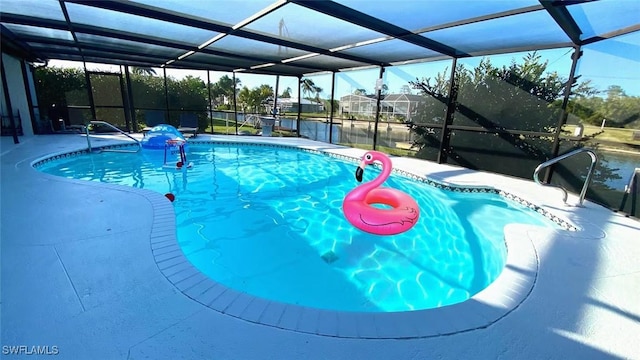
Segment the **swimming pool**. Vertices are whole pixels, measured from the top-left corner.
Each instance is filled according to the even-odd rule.
[[[548,226],[557,225],[541,215],[488,189],[441,187],[396,176],[384,185],[401,189],[417,199],[422,211],[421,219],[413,229],[403,234],[386,237],[363,233],[348,224],[341,213],[341,202],[347,192],[357,185],[353,177],[356,163],[320,153],[282,147],[210,143],[189,145],[189,160],[194,163],[193,169],[182,171],[166,171],[162,169],[162,152],[84,154],[40,163],[38,169],[48,173],[72,178],[120,184],[174,194],[179,244],[191,263],[214,280],[234,289],[271,300],[323,309],[366,312],[392,312],[432,308],[462,302],[490,284],[503,270],[506,253],[503,237],[504,224],[521,223]],[[365,182],[378,174],[372,169],[365,172]]]

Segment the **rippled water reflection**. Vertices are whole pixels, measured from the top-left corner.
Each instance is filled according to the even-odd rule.
[[[179,242],[188,259],[199,269],[213,279],[237,290],[277,301],[321,308],[351,311],[400,311],[432,308],[464,301],[484,288],[498,276],[505,263],[506,251],[503,239],[503,226],[509,223],[525,223],[552,227],[556,225],[540,215],[493,194],[449,192],[393,175],[384,185],[405,191],[416,199],[421,209],[420,221],[408,232],[392,236],[378,236],[362,232],[351,226],[343,216],[341,207],[344,196],[357,185],[353,175],[357,165],[323,155],[290,149],[241,145],[191,145],[187,154],[194,167],[186,171],[166,171],[162,169],[162,152],[144,151],[138,155],[115,153],[93,154],[58,160],[44,165],[39,170],[67,177],[121,184],[175,194]],[[368,167],[364,181],[371,180],[380,173],[377,168]]]

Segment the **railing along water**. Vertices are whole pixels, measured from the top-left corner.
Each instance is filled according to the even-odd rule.
[[[139,147],[135,150],[131,150],[109,149],[101,149],[101,151],[108,152],[136,153],[139,152],[142,148],[140,141],[131,136],[125,132],[116,127],[109,123],[104,121],[95,120],[90,122],[85,128],[89,152],[91,152],[92,148],[90,140],[89,127],[88,125],[104,125],[110,128],[115,130],[133,140]]]
[[[634,190],[635,186],[635,181],[637,177],[638,179],[638,174],[640,174],[640,168],[635,168],[633,172],[630,177],[627,185],[625,185],[625,193],[629,194],[630,193]]]
[[[631,208],[628,214],[632,216],[637,216],[636,211],[637,182],[640,177],[640,168],[635,168],[632,174],[631,174],[627,185],[625,185],[624,194],[620,206],[618,210],[622,212],[625,208],[629,195],[631,195]]]
[[[593,150],[586,148],[580,148],[554,158],[540,164],[535,170],[533,176],[535,183],[544,186],[558,187],[563,193],[563,202],[566,204],[568,193],[566,189],[561,186],[543,183],[539,179],[539,174],[540,170],[572,156],[585,152],[589,154],[591,158],[591,163],[583,186],[579,198],[579,202],[578,206],[582,206],[586,193],[588,187],[591,181],[598,159],[597,154]]]

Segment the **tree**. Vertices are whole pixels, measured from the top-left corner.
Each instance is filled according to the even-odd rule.
[[[606,91],[607,96],[600,111],[607,120],[607,126],[614,127],[625,127],[636,128],[640,127],[640,98],[628,96],[620,86],[616,85],[611,85]]]
[[[334,100],[332,101],[328,99],[327,100],[323,100],[324,110],[325,108],[325,113],[328,114],[330,110],[330,108],[332,113],[336,114],[340,108],[340,101],[338,100]]]
[[[247,107],[251,106],[252,104],[251,97],[251,93],[248,87],[244,86],[238,93],[238,102],[240,103],[243,113],[247,113]]]
[[[362,88],[361,88],[354,90],[353,94],[356,95],[360,95],[364,96],[368,94],[367,93],[366,89]]]
[[[314,99],[316,102],[317,103],[322,103],[321,99],[320,98],[320,93],[322,93],[323,89],[321,87],[315,86],[314,91],[315,91],[315,95]]]
[[[411,94],[411,87],[410,89],[409,85],[402,85],[400,89],[400,93],[403,94]]]
[[[131,67],[131,70],[132,74],[141,75],[152,76],[157,74],[155,70],[151,67],[137,67],[133,66],[135,67]]]
[[[233,78],[226,75],[224,75],[215,83],[222,94],[228,97],[232,97],[234,93],[238,91],[238,90],[241,85],[241,81],[239,78],[235,78],[235,85]]]
[[[449,83],[446,71],[438,74],[434,79],[423,79],[410,82],[413,87],[419,89],[425,99],[408,125],[411,131],[417,134],[415,144],[419,149],[418,155],[433,158],[435,141],[439,148],[439,136],[431,130],[425,130],[421,123],[437,123],[444,119],[450,98],[452,97],[454,114],[453,125],[489,129],[485,132],[454,131],[451,135],[455,136],[451,146],[447,150],[450,162],[470,168],[487,170],[529,178],[533,171],[534,165],[546,160],[552,144],[547,140],[553,137],[561,112],[557,100],[562,98],[566,86],[571,86],[574,92],[588,91],[562,78],[555,72],[547,72],[547,61],[543,62],[537,52],[525,55],[522,62],[496,67],[486,58],[481,60],[478,66],[470,70],[461,65],[456,66],[453,90],[449,95]],[[501,154],[505,159],[513,158],[529,162],[522,167],[507,161],[496,161],[496,154]],[[519,133],[528,131],[550,133],[547,139],[537,136],[524,136]],[[491,156],[481,149],[491,149]]]
[[[430,127],[420,123],[438,123],[446,113],[449,98],[453,99],[454,113],[452,124],[458,126],[469,126],[487,131],[476,131],[454,130],[450,132],[451,140],[449,147],[445,149],[448,155],[447,162],[471,168],[511,175],[530,179],[535,167],[551,156],[552,141],[561,112],[560,103],[566,86],[571,86],[572,92],[577,99],[592,97],[596,92],[588,81],[570,84],[555,72],[546,72],[547,62],[540,61],[540,57],[535,52],[525,56],[520,64],[513,62],[508,66],[494,67],[488,59],[483,59],[476,68],[469,70],[460,64],[456,69],[451,95],[446,70],[436,76],[432,85],[430,78],[409,82],[426,97],[408,125],[415,137],[414,146],[419,148],[417,156],[433,159],[440,145],[441,131],[435,125]],[[570,158],[554,167],[553,183],[560,183],[574,191],[579,191],[589,165],[582,158],[578,159]],[[601,162],[593,180],[593,189],[609,189],[607,182],[612,179],[620,179],[619,174]],[[626,99],[623,92],[615,88],[610,93],[609,101]],[[590,198],[601,203],[607,202],[591,191]],[[550,136],[528,135],[526,131],[545,132]],[[563,149],[583,145],[560,142]],[[597,103],[602,100],[590,99]]]
[[[132,95],[134,100],[134,105],[139,108],[160,109],[166,107],[166,102],[164,78],[159,76],[149,76],[136,74],[132,74],[130,78],[131,80]],[[138,120],[143,121],[142,117]]]
[[[53,104],[67,104],[67,94],[74,93],[84,92],[85,96],[76,97],[78,103],[72,105],[89,105],[88,95],[86,92],[86,82],[83,70],[71,68],[43,67],[37,68],[35,73],[36,79],[35,83],[39,106],[42,109],[46,109]]]
[[[271,86],[266,84],[263,84],[258,87],[253,89],[257,92],[256,96],[262,101],[266,100],[269,98],[273,98],[274,94],[274,90]]]
[[[316,94],[316,98],[320,97],[319,96],[319,93],[322,92],[322,88],[316,86],[312,79],[308,79],[310,78],[306,78],[301,80],[301,86],[303,94],[303,98],[305,98],[310,100],[313,99],[306,94]]]
[[[61,118],[65,119],[68,118],[67,106],[71,105],[88,106],[90,103],[83,70],[72,68],[42,67],[35,70],[35,86],[40,113],[42,118],[48,118],[53,121]]]
[[[289,87],[287,87],[280,96],[280,98],[289,98],[293,97],[291,95],[292,89]]]
[[[250,90],[246,86],[241,89],[238,95],[238,100],[241,104],[243,111],[255,112],[259,112],[260,106],[266,104],[269,98],[272,98],[274,94],[273,88],[271,86],[263,84]]]
[[[380,94],[382,98],[388,94],[388,85],[386,84],[382,84],[382,86],[380,90]]]
[[[189,111],[193,110],[198,111],[207,111],[207,100],[208,96],[206,87],[204,81],[199,78],[189,75],[179,81],[171,77],[167,78],[167,90],[169,108]]]
[[[592,125],[600,126],[605,118],[607,127],[631,128],[636,129],[640,127],[640,97],[627,95],[626,93],[620,86],[612,85],[604,93],[606,97],[583,95],[575,95],[570,101],[567,108],[571,114],[573,119],[572,123],[581,122]]]
[[[216,103],[223,103],[223,98],[232,99],[234,95],[234,91],[237,94],[241,85],[241,80],[237,78],[235,80],[235,86],[232,78],[224,74],[216,83],[210,84],[212,100]]]

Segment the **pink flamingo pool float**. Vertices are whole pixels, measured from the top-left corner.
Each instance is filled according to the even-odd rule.
[[[373,180],[357,187],[347,194],[343,202],[343,211],[348,221],[357,228],[366,232],[379,235],[392,235],[404,232],[412,228],[416,223],[419,217],[419,209],[415,200],[407,194],[395,189],[378,187],[390,176],[392,168],[391,160],[385,154],[375,151],[365,153],[359,166],[356,171],[356,178],[358,182],[362,182],[362,177],[366,165],[372,164],[376,160],[382,163],[382,173]],[[371,204],[382,204],[392,207],[386,209],[375,207]]]

